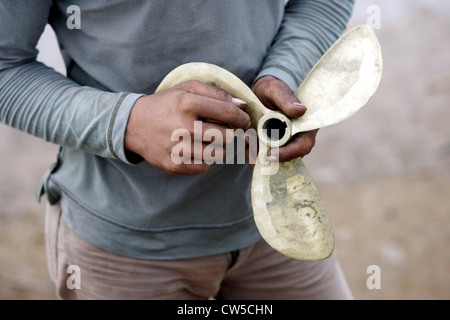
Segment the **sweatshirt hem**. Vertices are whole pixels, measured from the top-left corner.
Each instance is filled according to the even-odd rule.
[[[147,230],[133,230],[110,222],[85,210],[71,199],[63,194],[60,200],[62,215],[70,230],[84,240],[101,249],[112,253],[137,259],[156,260],[165,260],[186,259],[219,254],[242,249],[251,245],[262,239],[253,219],[244,219],[239,223],[226,226],[207,228],[174,229],[169,232],[151,232]]]

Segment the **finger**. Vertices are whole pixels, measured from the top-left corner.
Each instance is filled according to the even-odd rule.
[[[302,104],[300,102],[296,97],[293,92],[288,86],[283,83],[273,87],[269,89],[271,93],[267,99],[273,106],[279,109],[289,117],[297,118],[303,115],[306,111],[306,107]]]
[[[292,160],[299,157],[302,157],[310,153],[315,144],[315,138],[317,134],[318,130],[319,129],[300,133],[294,136],[294,138],[286,145],[277,149],[270,150],[268,154],[269,156],[278,154],[278,161],[283,162]]]
[[[214,145],[221,146],[227,145],[233,143],[234,139],[234,130],[222,124],[214,122],[215,123],[209,122],[202,122],[202,137],[201,141],[205,143],[209,143]],[[195,138],[198,135],[194,135]]]
[[[192,165],[205,163],[210,164],[221,161],[225,157],[226,150],[223,146],[219,146],[211,144],[202,143],[198,141],[191,142],[189,141],[182,141],[173,148],[171,152],[171,159],[173,164],[178,165],[184,164],[185,165]]]
[[[211,144],[199,143],[197,142],[192,148],[193,152],[191,156],[195,164],[199,164],[201,162],[211,165],[215,162],[219,162],[222,161],[226,154],[226,150],[223,146],[219,146]]]
[[[253,169],[256,163],[257,157],[256,151],[255,153],[250,146],[247,144],[245,148],[245,156],[247,164]]]
[[[274,77],[266,76],[258,80],[254,87],[254,91],[265,106],[274,110],[278,109],[284,112],[287,116],[295,118],[302,116],[306,112],[306,108],[297,98],[294,93],[286,83]]]
[[[192,80],[182,84],[184,89],[188,92],[199,95],[222,101],[231,102],[240,108],[244,108],[247,103],[239,98],[233,97],[225,90],[221,88],[212,86],[196,80]]]
[[[258,155],[259,145],[259,141],[258,141],[256,133],[249,130],[245,135],[244,137],[245,145],[245,157],[247,162],[252,169],[253,169],[256,163]]]
[[[233,103],[218,100],[208,97],[198,97],[196,104],[196,113],[199,119],[205,119],[212,120],[218,122],[223,123],[233,128],[240,128],[245,130],[250,127],[250,119],[249,115],[242,110]]]
[[[192,175],[199,174],[205,172],[209,169],[211,165],[203,161],[194,161],[192,157],[191,148],[191,144],[187,142],[183,141],[171,150],[169,163],[164,166],[166,167],[165,171],[172,174],[185,175]],[[181,150],[177,147],[183,146]]]
[[[225,90],[221,88],[216,87],[209,85],[197,80],[191,80],[180,85],[187,91],[194,94],[214,99],[228,102],[232,102],[233,97]]]
[[[240,99],[233,97],[231,102],[241,109],[245,107],[246,107],[247,104],[248,103]]]

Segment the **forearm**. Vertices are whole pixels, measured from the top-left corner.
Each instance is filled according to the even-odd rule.
[[[296,90],[310,70],[325,52],[342,33],[346,26],[347,22],[351,15],[354,1],[352,0],[331,1],[327,0],[290,0],[287,4],[284,18],[279,32],[272,46],[265,59],[258,78],[267,75],[274,76],[287,83],[292,90]]]
[[[126,124],[130,110],[135,101],[141,95],[133,94],[104,92],[93,88],[81,86],[51,69],[37,62],[31,62],[0,71],[0,121],[10,126],[50,142],[70,148],[75,148],[104,157],[119,159],[126,162],[123,146],[123,140]]]
[[[0,122],[46,140],[65,147],[78,149],[104,157],[115,158],[127,161],[123,146],[124,133],[130,110],[139,95],[107,92],[88,87],[83,87],[53,70],[36,61],[37,51],[35,47],[46,25],[52,4],[51,0],[19,0],[0,2]]]

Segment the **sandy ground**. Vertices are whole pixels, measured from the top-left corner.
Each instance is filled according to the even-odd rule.
[[[382,46],[384,58],[384,75],[378,91],[365,108],[348,121],[320,130],[314,151],[305,161],[322,195],[334,227],[337,252],[351,288],[356,299],[449,299],[450,243],[450,131],[448,106],[450,102],[450,19],[448,2],[443,0],[425,1],[403,1],[378,1],[381,15],[381,28],[376,31]],[[43,207],[35,201],[34,194],[41,176],[55,158],[57,147],[0,124],[0,299],[56,299],[46,271],[43,229],[44,222]],[[349,26],[366,22],[369,15],[366,11],[372,1],[359,1]],[[381,272],[381,289],[371,289],[365,284],[368,278],[367,267],[377,265]]]

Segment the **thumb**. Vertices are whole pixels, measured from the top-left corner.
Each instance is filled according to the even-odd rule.
[[[253,88],[254,92],[265,106],[271,109],[278,109],[280,110],[289,117],[296,118],[301,116],[307,111],[306,107],[300,102],[286,83],[272,76],[264,76],[256,82]]]

